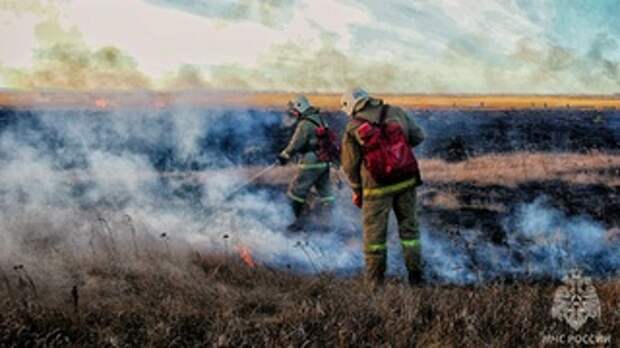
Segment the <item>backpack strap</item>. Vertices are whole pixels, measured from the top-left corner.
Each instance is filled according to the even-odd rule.
[[[389,106],[390,105],[384,104],[381,106],[379,122],[379,126],[382,128],[385,123],[385,119],[387,115],[387,113]]]
[[[387,113],[389,106],[386,104],[382,104],[380,112],[379,127],[383,135],[385,136],[386,134],[385,120],[387,115]]]
[[[323,127],[328,128],[325,124],[321,116],[319,114],[320,123],[317,122],[307,117],[304,117],[303,120],[305,120],[313,124],[317,127]]]
[[[368,123],[373,124],[382,128],[385,122],[385,118],[386,118],[389,105],[385,104],[384,103],[381,107],[380,113],[379,120],[378,122],[373,122],[367,119],[360,117],[355,116],[352,120],[360,124],[364,123]]]

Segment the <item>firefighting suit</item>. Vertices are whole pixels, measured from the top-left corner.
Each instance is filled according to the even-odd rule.
[[[328,216],[335,198],[333,194],[330,179],[330,163],[320,161],[316,152],[318,148],[318,139],[315,133],[316,125],[322,123],[318,109],[311,107],[301,115],[295,131],[288,145],[283,151],[280,156],[290,158],[298,154],[300,158],[297,171],[289,186],[287,194],[291,201],[292,208],[296,218],[296,222],[289,229],[300,229],[300,217],[310,190],[314,187],[318,194],[321,214]]]
[[[416,210],[416,187],[420,184],[419,179],[413,178],[389,185],[379,185],[373,178],[363,164],[363,148],[357,129],[361,123],[350,120],[343,136],[341,165],[348,178],[353,191],[359,193],[362,198],[362,217],[364,250],[366,266],[366,281],[372,284],[380,284],[383,280],[386,269],[387,249],[386,245],[389,213],[393,210],[398,223],[398,230],[405,262],[411,284],[421,282],[423,268],[422,264],[420,236]],[[401,126],[411,147],[415,147],[422,142],[425,136],[420,127],[401,108],[390,106],[386,115],[386,122],[397,121]],[[381,107],[384,101],[377,99],[370,99],[363,108],[359,110],[353,115],[375,123],[379,122]]]

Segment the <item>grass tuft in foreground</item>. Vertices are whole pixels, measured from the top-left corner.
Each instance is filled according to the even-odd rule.
[[[544,334],[572,334],[572,328],[550,317],[554,291],[559,284],[491,284],[467,287],[442,286],[411,288],[394,279],[377,291],[368,290],[359,279],[339,279],[328,275],[300,276],[260,266],[249,267],[235,255],[203,255],[193,252],[155,251],[99,260],[92,257],[69,259],[55,274],[33,270],[31,265],[17,271],[4,264],[0,276],[0,346],[168,346],[181,347],[201,345],[228,346],[413,346],[526,346],[539,345]],[[620,313],[616,310],[620,296],[620,280],[610,280],[596,284],[602,307],[602,318],[589,321],[581,331],[612,334],[620,331]],[[23,275],[30,267],[32,286]]]

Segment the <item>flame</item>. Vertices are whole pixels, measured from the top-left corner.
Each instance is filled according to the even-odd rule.
[[[253,268],[257,265],[256,264],[252,256],[250,249],[245,246],[241,245],[236,248],[238,253],[242,260],[248,267]]]
[[[99,98],[95,100],[95,106],[102,109],[108,107],[109,103],[106,99],[103,98]]]

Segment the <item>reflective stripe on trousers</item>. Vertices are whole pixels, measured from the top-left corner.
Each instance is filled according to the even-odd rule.
[[[305,198],[302,198],[295,195],[290,192],[287,193],[289,197],[290,198],[294,201],[301,203],[305,203]]]
[[[401,245],[405,248],[415,248],[420,247],[420,240],[418,239],[413,239],[409,240],[401,240]],[[387,247],[386,243],[383,243],[379,244],[372,244],[368,245],[367,250],[369,252],[373,252],[382,251],[387,249]]]
[[[387,249],[387,245],[384,243],[380,243],[382,244],[369,244],[367,247],[367,252],[377,252],[384,251]]]
[[[305,203],[306,199],[297,196],[290,192],[286,193],[288,194],[289,198],[300,203]],[[331,203],[335,201],[335,197],[333,196],[330,196],[326,197],[318,198],[319,202],[324,203]]]
[[[417,178],[413,178],[408,180],[395,184],[377,188],[367,188],[363,190],[363,196],[369,198],[374,197],[381,196],[393,193],[415,186],[417,182]]]

